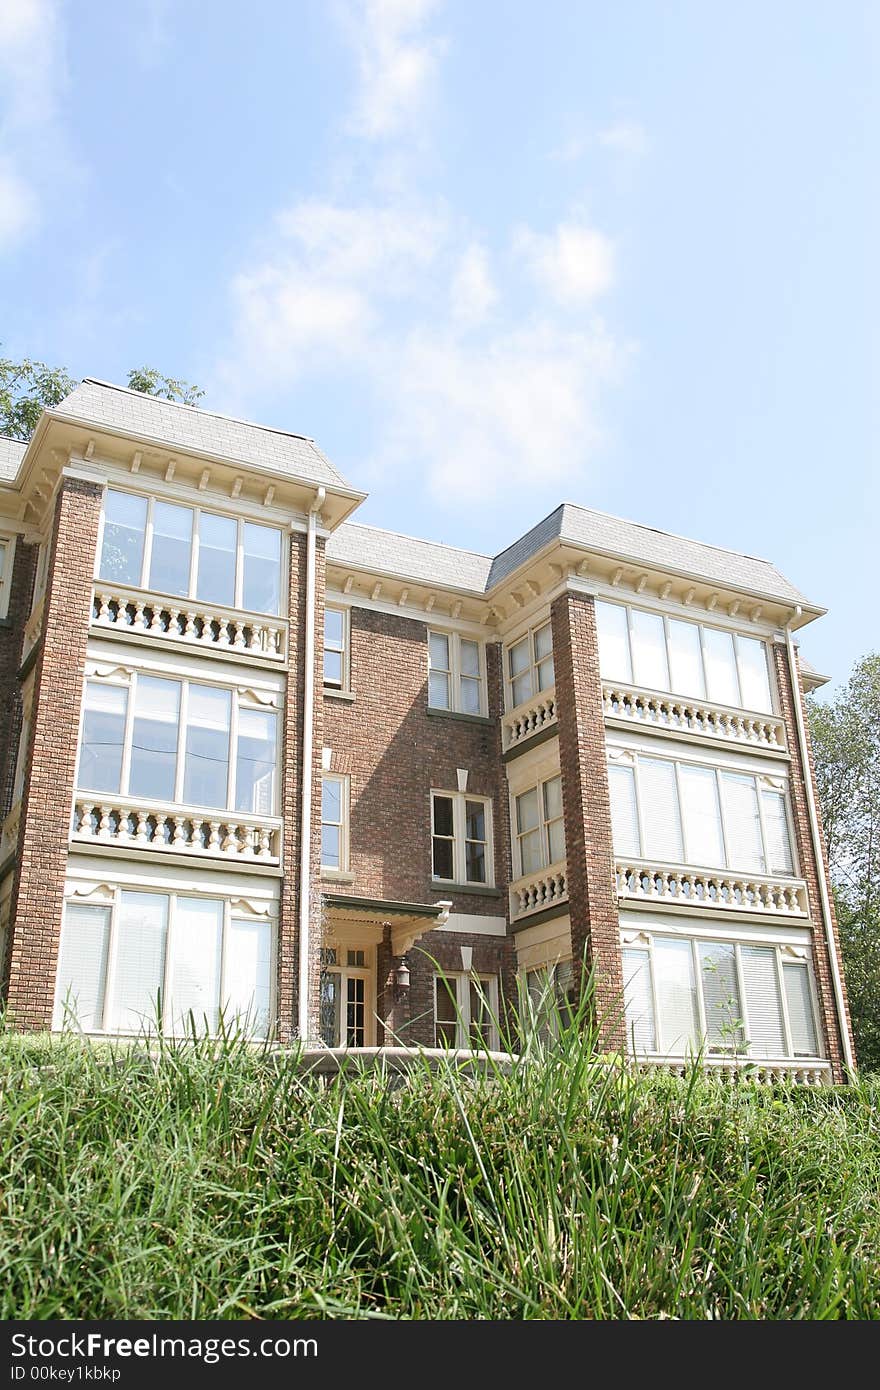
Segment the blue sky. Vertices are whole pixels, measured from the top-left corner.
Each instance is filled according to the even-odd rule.
[[[201,0],[3,0],[0,4],[0,339],[5,353],[30,355],[120,382],[131,367],[148,364],[203,385],[206,405],[313,435],[353,484],[370,489],[363,520],[491,553],[565,498],[771,559],[831,614],[804,635],[804,654],[838,681],[878,639],[872,573],[880,492],[878,452],[880,8],[869,2],[616,3],[435,0]]]

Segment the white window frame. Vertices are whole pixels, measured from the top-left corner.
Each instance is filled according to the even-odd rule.
[[[179,899],[218,902],[223,903],[219,995],[222,1002],[227,981],[228,936],[232,920],[255,921],[268,925],[270,935],[269,1000],[267,1036],[271,1037],[276,1020],[277,964],[278,935],[277,922],[274,918],[242,910],[241,900],[215,893],[197,893],[140,884],[134,885],[115,885],[111,898],[96,899],[65,897],[64,905],[71,904],[110,910],[110,926],[103,996],[102,1027],[89,1030],[90,1034],[104,1036],[130,1036],[134,1034],[105,1028],[103,1023],[113,1012],[116,961],[118,952],[119,922],[123,893],[166,897],[168,901],[167,926],[161,990],[162,1004],[162,1030],[169,1036],[188,1036],[187,1032],[174,1034],[170,988],[174,969],[176,907]],[[60,1031],[64,1023],[64,1002],[59,996],[59,981],[57,971],[53,992],[53,1031]]]
[[[431,841],[431,877],[434,884],[453,885],[463,892],[495,887],[492,801],[491,797],[465,792],[455,792],[439,788],[432,788],[430,792],[429,810]],[[450,880],[434,875],[433,864],[434,816],[434,797],[450,798],[453,803],[453,876]],[[465,805],[468,801],[481,803],[484,809],[486,878],[482,881],[469,881],[466,877],[466,814]]]
[[[376,992],[376,950],[374,946],[347,939],[340,940],[334,939],[324,943],[323,950],[336,952],[337,961],[334,965],[321,961],[320,974],[334,974],[340,976],[340,1035],[345,1034],[347,1027],[345,1015],[347,987],[350,979],[363,979],[365,983],[364,996],[364,1042],[355,1046],[375,1046],[377,1005]],[[348,952],[363,952],[365,964],[361,966],[347,964]],[[341,1035],[335,1046],[344,1047],[349,1045]]]
[[[434,975],[433,998],[434,1028],[434,1045],[440,1047],[437,1030],[439,1022],[437,1004],[438,990],[446,982],[455,985],[456,1021],[456,1048],[471,1051],[473,1047],[470,1036],[471,1019],[470,1006],[470,988],[472,983],[476,983],[485,995],[490,1015],[490,1035],[488,1050],[493,1051],[498,1050],[499,1044],[498,1024],[499,1016],[499,986],[498,975],[473,970],[469,971],[436,971]]]
[[[528,1018],[521,1018],[521,1023],[530,1030],[537,1023],[539,1032],[546,1027],[548,1037],[556,1037],[558,1033],[558,1022],[557,1011],[561,1014],[564,1005],[560,996],[558,974],[560,967],[570,967],[572,974],[572,982],[576,995],[577,991],[577,980],[574,974],[574,961],[572,955],[564,955],[548,960],[521,966],[518,971],[521,993],[521,1013],[528,1010]],[[543,973],[546,979],[549,992],[548,1005],[551,999],[555,1007],[549,1019],[542,1019],[533,1008],[529,986],[529,976]],[[577,1009],[576,998],[572,1008]]]
[[[260,812],[235,810],[239,723],[239,714],[242,709],[274,714],[276,725],[275,764],[272,786],[272,813],[264,813],[272,819],[278,819],[281,802],[281,712],[275,704],[266,704],[251,698],[241,688],[205,678],[166,673],[161,670],[135,670],[126,675],[114,674],[106,678],[89,672],[84,677],[80,716],[75,785],[78,794],[93,794],[96,799],[119,796],[131,800],[142,799],[126,790],[115,792],[98,791],[79,785],[87,689],[89,683],[125,689],[128,693],[124,728],[120,786],[127,789],[129,782],[138,677],[144,677],[172,681],[181,686],[178,715],[174,797],[167,805],[190,809],[190,803],[183,802],[189,685],[208,686],[230,693],[230,717],[227,803],[225,807],[191,807],[195,810],[215,811],[225,815],[258,816]],[[155,800],[146,796],[145,801]]]
[[[350,644],[351,610],[333,603],[325,603],[325,613],[324,634],[322,652],[322,681],[325,691],[336,693],[350,693],[351,685]],[[338,613],[342,616],[342,649],[327,646],[326,613],[331,611]],[[324,656],[328,650],[341,655],[342,674],[340,682],[328,681],[324,675],[323,664]]]
[[[228,608],[240,612],[253,612],[255,616],[285,618],[289,569],[289,542],[282,527],[255,518],[212,507],[203,507],[172,497],[111,485],[105,491],[102,503],[94,570],[94,581],[111,584],[118,581],[102,578],[100,571],[105,527],[107,493],[114,492],[145,499],[147,504],[141,572],[139,582],[132,586],[120,584],[121,588],[132,587],[182,603],[198,603],[212,610]],[[189,510],[193,516],[190,551],[189,591],[184,595],[166,595],[160,590],[149,588],[149,575],[152,553],[154,508],[156,503],[163,503]],[[235,522],[236,526],[235,570],[233,604],[228,606],[196,598],[200,521],[203,513]],[[279,601],[277,613],[260,613],[242,608],[244,576],[244,527],[247,523],[278,532],[280,539]]]
[[[554,861],[550,859],[549,826],[552,822],[546,819],[545,810],[544,785],[559,778],[561,787],[561,770],[535,775],[526,783],[510,790],[510,815],[511,837],[514,847],[514,858],[517,871],[515,878],[521,878],[527,873],[522,864],[521,835],[518,829],[517,799],[533,790],[537,791],[540,821],[537,828],[540,832],[542,863],[535,873],[549,869],[555,863],[564,862],[565,855],[562,861]],[[563,838],[565,839],[564,811],[560,817],[563,827]]]
[[[635,681],[633,611],[662,619],[664,638],[664,651],[669,687],[671,687],[670,634],[669,621],[687,623],[698,630],[702,680],[705,696],[686,694],[669,688],[658,692],[693,701],[704,700],[712,705],[719,704],[708,693],[705,636],[706,631],[721,632],[733,638],[735,667],[740,703],[726,708],[742,710],[749,713],[779,714],[779,699],[766,639],[762,636],[737,629],[707,624],[685,616],[632,605],[602,596],[596,602],[623,609],[626,614],[627,649],[630,668],[630,680],[620,683],[642,689]],[[771,707],[769,711],[753,711],[742,702],[743,680],[738,638],[760,642],[764,651]],[[600,678],[607,681],[619,679],[603,674],[600,669]]]
[[[534,699],[555,687],[555,652],[553,647],[551,619],[548,615],[547,619],[531,626],[514,639],[505,643],[504,654],[505,710],[509,712],[520,705]],[[530,694],[514,705],[510,664],[510,652],[526,640],[529,645],[529,676]],[[554,684],[538,689],[538,667],[540,663],[536,656],[536,636],[546,628],[550,629],[551,639],[550,656],[554,664]],[[546,661],[546,657],[539,660]]]
[[[755,873],[764,876],[798,879],[800,875],[791,809],[790,786],[788,779],[771,777],[766,774],[735,767],[720,766],[640,751],[609,759],[608,767],[626,767],[633,771],[640,848],[638,858],[646,858],[646,825],[640,778],[640,763],[646,759],[673,765],[677,817],[683,853],[679,866],[727,871],[740,874]],[[689,858],[687,829],[682,809],[681,768],[696,768],[714,773],[717,804],[719,809],[719,827],[725,863],[720,865],[701,864]],[[722,792],[722,779],[724,775],[746,778],[755,782],[764,868],[760,870],[745,870],[729,863],[730,855]],[[781,794],[792,864],[791,874],[769,868],[769,843],[762,797],[764,791]]]
[[[455,713],[471,717],[488,717],[487,678],[485,643],[478,638],[465,632],[447,630],[437,627],[428,629],[427,643],[429,679],[428,684],[428,708],[447,713]],[[436,635],[447,640],[449,653],[450,703],[448,707],[431,704],[430,682],[431,662],[430,649],[431,637]],[[461,641],[470,642],[477,646],[478,658],[479,709],[477,713],[464,710],[461,695],[462,670],[461,653]]]
[[[351,780],[350,775],[330,772],[322,772],[322,804],[323,802],[323,785],[326,780],[340,783],[340,822],[324,822],[323,817],[323,803],[321,807],[321,828],[323,841],[323,825],[328,824],[338,825],[340,830],[340,866],[328,866],[323,863],[323,843],[321,855],[321,873],[323,877],[331,877],[338,874],[350,874],[350,822]],[[347,949],[356,949],[350,945]]]
[[[6,618],[8,614],[11,595],[16,543],[16,538],[15,534],[0,533],[0,578],[0,618]]]
[[[737,1055],[746,1060],[824,1060],[818,1001],[812,965],[807,949],[789,947],[780,942],[754,941],[723,935],[690,937],[662,931],[633,933],[624,931],[622,935],[622,950],[645,953],[648,957],[656,1048],[645,1055],[661,1057],[675,1054],[663,1045],[662,1025],[658,1003],[654,958],[654,942],[658,938],[680,942],[687,941],[690,946],[697,1005],[697,1020],[700,1038],[690,1046],[696,1052],[700,1039],[704,1040],[707,1055],[718,1056]],[[773,951],[777,986],[786,1050],[782,1058],[765,1057],[751,1051],[749,1015],[741,962],[741,946],[755,946]],[[710,1046],[708,1041],[701,964],[699,950],[700,944],[733,946],[739,1002],[739,1018],[743,1041],[730,1047]],[[819,1050],[814,1058],[794,1053],[783,969],[786,964],[806,969],[813,1017],[813,1026]],[[627,1046],[631,1046],[631,1038],[627,1032]]]

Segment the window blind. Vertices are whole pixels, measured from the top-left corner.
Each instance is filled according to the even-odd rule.
[[[681,766],[679,771],[687,862],[695,866],[718,867],[724,865],[724,853],[716,776],[712,769]]]
[[[163,895],[124,892],[118,911],[115,973],[112,982],[112,1015],[109,1021],[110,1029],[137,1032],[145,1027],[154,1027],[157,1016],[157,1004],[163,985],[167,932],[168,898]]]
[[[793,858],[785,806],[785,799],[782,793],[763,789],[761,795],[765,829],[767,840],[767,853],[770,871],[787,874],[793,874]]]
[[[721,777],[722,800],[729,867],[739,871],[765,872],[765,868],[756,790],[754,779],[734,774],[724,773]]]
[[[646,950],[623,949],[623,960],[625,1012],[628,1040],[636,1052],[656,1052],[656,1043],[653,998],[651,987],[649,954]]]
[[[596,613],[601,675],[606,679],[632,683],[632,674],[629,646],[627,609],[620,605],[596,601]]]
[[[653,955],[655,972],[655,983],[659,1016],[659,1037],[660,1049],[666,1051],[684,1051],[690,1045],[694,1045],[698,1036],[697,1009],[691,942],[657,938],[654,943]]]
[[[630,855],[638,857],[641,851],[633,769],[626,767],[611,766],[608,770],[614,852],[619,855]]]
[[[796,1056],[817,1056],[816,1031],[810,985],[806,965],[785,962],[783,966],[783,974],[793,1051]]]
[[[233,918],[230,923],[226,947],[223,1010],[227,1024],[240,1026],[254,1036],[265,1037],[269,1026],[271,999],[271,929],[268,922]]]
[[[668,623],[669,645],[670,689],[675,694],[699,698],[705,697],[705,688],[699,628],[697,624],[670,619]]]
[[[645,856],[665,862],[681,863],[683,859],[683,850],[674,766],[670,763],[654,759],[639,758],[639,777],[642,817],[645,839]]]
[[[734,947],[728,944],[701,942],[699,946],[704,1007],[708,1044],[716,1050],[728,1050],[742,1041],[741,1011]]]
[[[666,653],[666,644],[663,619],[657,615],[634,609],[631,613],[634,681],[660,691],[668,690],[669,686]]]
[[[706,671],[707,692],[709,699],[731,706],[738,706],[740,702],[737,674],[732,636],[728,633],[715,629],[703,628],[703,637]]]
[[[170,993],[172,1026],[175,1033],[190,1034],[194,1028],[199,1033],[216,1032],[219,1016],[219,1003],[223,905],[220,900],[179,897],[176,904],[174,923]]]
[[[742,706],[747,709],[767,713],[772,712],[772,706],[767,659],[767,650],[765,644],[756,639],[737,635],[736,642],[741,690]]]
[[[776,964],[776,951],[772,948],[743,945],[740,949],[741,965],[748,1017],[748,1033],[752,1055],[770,1057],[785,1056],[786,1048]]]
[[[56,1028],[68,1027],[75,1023],[84,1031],[99,1030],[103,1025],[104,997],[110,925],[110,908],[69,902],[65,908],[56,984],[56,1002],[54,1024]]]

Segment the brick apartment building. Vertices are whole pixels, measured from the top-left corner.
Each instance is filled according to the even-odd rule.
[[[29,446],[0,439],[0,928],[3,993],[12,1025],[30,1031],[76,1027],[95,1035],[135,1033],[159,1012],[169,1032],[236,1021],[258,1035],[336,1045],[498,1046],[495,1019],[572,1001],[591,968],[606,1046],[677,1067],[702,1042],[709,1065],[733,1069],[745,1060],[812,1085],[842,1077],[853,1056],[801,692],[822,679],[800,668],[793,633],[821,613],[768,563],[565,503],[494,558],[406,537],[350,520],[361,500],[311,440],[88,380],[42,418]]]

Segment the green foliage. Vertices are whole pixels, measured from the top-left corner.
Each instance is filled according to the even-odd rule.
[[[857,1056],[861,1068],[880,1069],[880,654],[870,654],[857,663],[844,689],[831,702],[808,701],[818,788],[828,846]]]
[[[164,376],[155,368],[145,367],[130,371],[128,377],[128,385],[130,389],[171,401],[175,401],[193,407],[205,394],[201,388],[185,381]]]
[[[27,442],[35,429],[43,409],[58,404],[77,384],[63,368],[53,368],[42,362],[25,358],[17,362],[7,358],[0,358],[0,435]]]
[[[0,1318],[15,1318],[630,1318],[880,1318],[880,1091],[869,1081],[838,1090],[775,1089],[705,1077],[641,1076],[593,1053],[590,1037],[574,1027],[506,1075],[466,1076],[451,1058],[435,1075],[424,1062],[403,1078],[355,1072],[330,1087],[299,1075],[294,1057],[237,1042],[96,1046],[77,1040],[0,1035],[0,1148],[4,1198],[0,1210]]]

